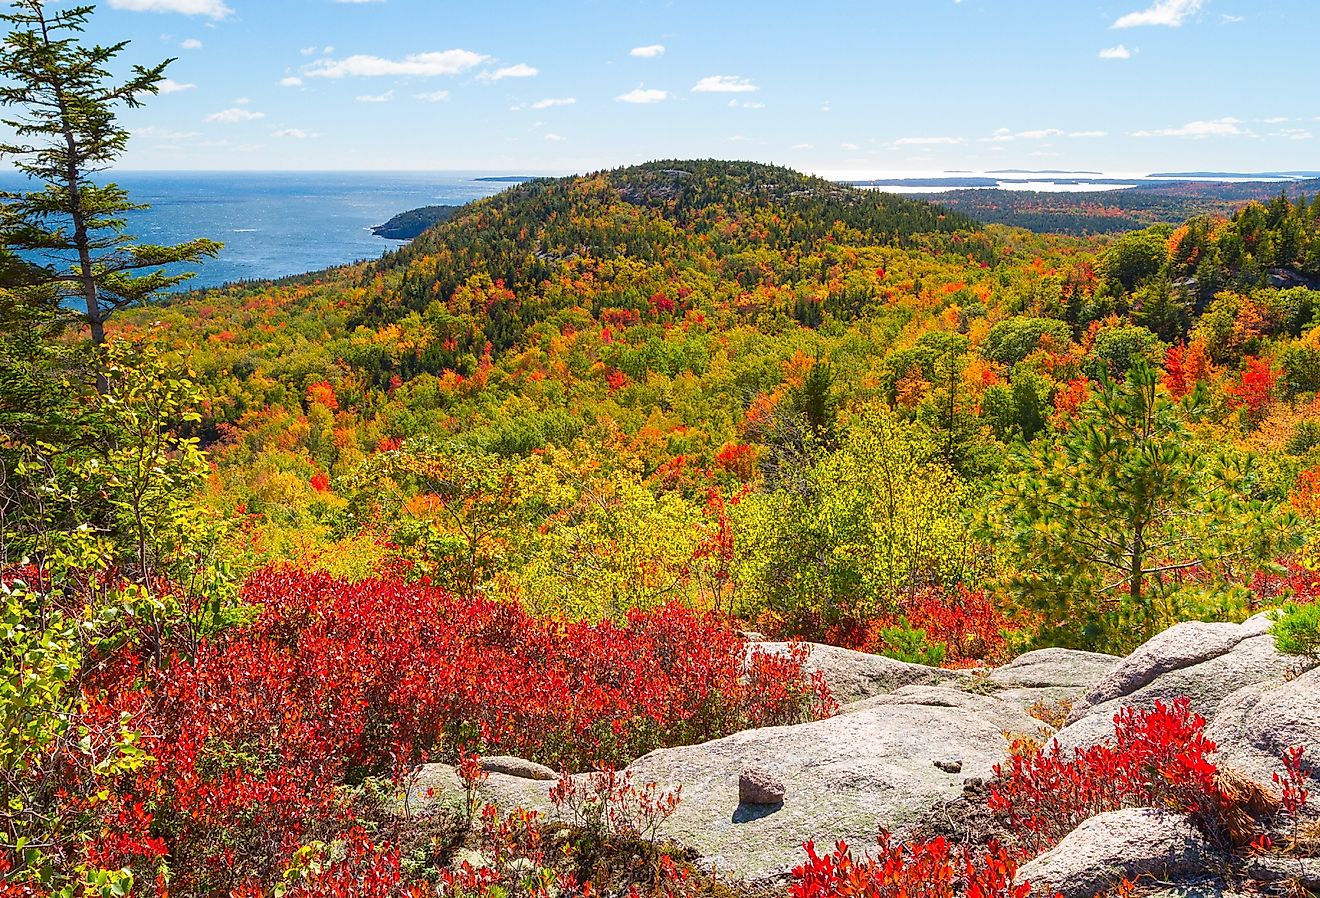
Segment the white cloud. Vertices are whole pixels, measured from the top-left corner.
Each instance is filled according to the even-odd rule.
[[[1266,124],[1279,124],[1287,122],[1291,119],[1287,117],[1273,117],[1260,120]]]
[[[389,90],[381,94],[371,95],[360,95],[355,97],[356,102],[369,103],[385,103],[391,101],[394,95],[394,90]]]
[[[571,97],[566,98],[546,98],[535,102],[530,105],[530,108],[536,110],[544,109],[553,107],[568,106],[576,103],[576,99]]]
[[[417,99],[426,102],[435,103],[447,101],[450,96],[449,90],[438,90],[432,92],[417,94],[413,95]]]
[[[1066,131],[1055,128],[1028,130],[1015,133],[1006,128],[999,128],[990,137],[978,138],[976,142],[999,144],[1011,142],[1018,140],[1045,140],[1057,138],[1100,138],[1108,136],[1108,132],[1101,130],[1088,130]]]
[[[303,81],[300,77],[294,76],[288,76],[283,78],[278,82],[280,86],[287,87],[298,87],[303,85]]]
[[[943,145],[956,145],[964,143],[965,139],[960,137],[956,137],[939,136],[937,137],[907,137],[898,139],[894,143],[895,146],[920,146]]]
[[[223,19],[234,11],[221,0],[109,0],[109,5],[113,8],[136,12],[176,13],[187,15],[201,15],[216,19]]]
[[[206,122],[229,124],[248,122],[265,118],[265,113],[255,112],[238,107],[233,107],[204,117]]]
[[[201,49],[203,46],[203,42],[197,39],[191,38],[183,40],[180,44],[181,49],[192,50]]]
[[[311,46],[307,47],[304,47],[299,51],[301,55],[305,56],[309,56],[314,55],[318,52],[318,48],[315,46]]]
[[[543,138],[548,141],[557,142],[567,140],[563,136],[553,133],[546,133]]]
[[[1201,139],[1210,137],[1250,135],[1250,132],[1240,127],[1241,122],[1237,119],[1227,117],[1211,121],[1194,121],[1180,127],[1132,132],[1133,137],[1173,137]]]
[[[744,135],[732,135],[725,139],[729,142],[747,142],[752,139]]]
[[[662,102],[670,96],[666,90],[638,88],[616,97],[616,101],[634,104],[650,104]]]
[[[702,78],[692,89],[693,92],[735,93],[753,92],[760,89],[748,79],[735,76],[719,75]]]
[[[304,129],[296,128],[287,128],[273,132],[273,136],[278,138],[297,139],[301,140],[314,138],[320,135]]]
[[[334,2],[344,4],[355,4],[378,3],[382,3],[386,0],[334,0]]]
[[[857,144],[849,142],[840,143],[840,147],[845,150],[851,151],[855,151],[861,149]]]
[[[759,102],[749,101],[739,101],[735,99],[731,99],[728,104],[729,108],[761,109],[765,107],[765,104]]]
[[[654,58],[663,55],[666,49],[662,44],[653,44],[651,45],[641,46],[632,48],[629,52],[630,56],[642,58]]]
[[[799,143],[793,145],[790,149],[797,150],[809,150],[814,149],[814,145],[807,143]]]
[[[491,81],[496,81],[508,78],[517,78],[532,77],[540,74],[538,69],[524,63],[500,68],[493,71],[483,72],[477,76],[478,80]]]
[[[158,84],[158,89],[161,94],[169,94],[181,92],[196,88],[196,85],[192,83],[182,83],[169,78],[164,78]]]
[[[1221,24],[1237,24],[1245,21],[1245,17],[1239,15],[1221,14],[1220,19]]]
[[[193,131],[178,131],[152,126],[147,126],[133,131],[133,136],[176,141],[200,137],[201,133]]]
[[[1156,0],[1148,9],[1129,13],[1119,18],[1112,27],[1117,29],[1144,26],[1156,26],[1179,27],[1191,16],[1197,12],[1204,6],[1205,0]]]
[[[356,54],[340,60],[326,59],[315,62],[305,73],[311,77],[336,78],[353,77],[406,76],[426,77],[461,74],[487,61],[489,57],[472,51],[461,49],[449,50],[408,55],[399,61],[365,54]]]
[[[1131,50],[1121,43],[1116,46],[1100,50],[1098,55],[1100,59],[1119,60],[1130,60],[1136,51]]]
[[[1270,137],[1298,141],[1309,140],[1313,139],[1313,135],[1310,131],[1300,128],[1290,128],[1280,130],[1267,135]]]

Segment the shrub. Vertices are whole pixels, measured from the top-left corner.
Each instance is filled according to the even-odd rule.
[[[1006,851],[994,846],[978,853],[965,847],[955,852],[943,837],[897,845],[888,833],[881,832],[878,850],[861,857],[854,857],[845,842],[839,842],[832,853],[819,855],[811,841],[806,844],[807,862],[793,871],[792,898],[953,898],[957,894],[969,898],[1025,898],[1031,891],[1029,883],[1015,883],[1016,863]]]
[[[1259,791],[1246,784],[1229,782],[1209,759],[1216,746],[1204,736],[1205,720],[1191,711],[1188,699],[1179,699],[1169,706],[1158,703],[1150,710],[1122,709],[1115,717],[1114,739],[1067,755],[1055,741],[1047,748],[1012,756],[1006,766],[997,764],[988,801],[991,809],[1004,816],[1008,829],[1020,834],[1024,851],[1029,857],[1051,848],[1084,821],[1096,815],[1126,807],[1166,807],[1194,816],[1209,836],[1242,845],[1251,839],[1255,825],[1244,805],[1255,807]]]
[[[1271,629],[1279,650],[1285,653],[1304,656],[1309,663],[1320,663],[1320,604],[1298,604],[1289,602],[1276,616]]]

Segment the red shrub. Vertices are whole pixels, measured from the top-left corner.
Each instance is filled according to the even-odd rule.
[[[345,822],[336,788],[369,775],[392,775],[439,752],[451,758],[468,749],[515,754],[565,768],[624,763],[657,747],[705,741],[743,728],[793,721],[829,711],[827,690],[803,672],[804,648],[779,657],[753,652],[723,621],[676,607],[632,616],[624,626],[538,619],[498,602],[457,599],[439,590],[392,581],[342,582],[323,575],[272,569],[250,577],[243,594],[262,611],[254,622],[202,647],[194,662],[175,661],[159,674],[137,728],[153,735],[144,745],[158,760],[137,789],[155,800],[157,831],[168,834],[173,866],[213,888],[233,888],[247,880],[266,880],[304,840],[342,829]]]
[[[1013,626],[993,603],[983,589],[970,590],[960,584],[953,591],[926,589],[904,599],[900,605],[903,617],[909,626],[924,631],[930,642],[945,647],[945,666],[963,666],[973,663],[1002,661],[1008,649],[1005,635]]]
[[[1032,891],[1027,883],[1015,884],[1016,863],[1005,851],[994,846],[976,855],[966,848],[955,853],[944,838],[906,844],[895,844],[887,832],[879,837],[879,850],[866,857],[854,858],[846,844],[839,841],[834,853],[818,855],[812,842],[805,845],[809,861],[793,871],[792,898],[956,898],[1025,898]]]
[[[1170,708],[1158,703],[1149,712],[1124,709],[1115,716],[1115,739],[1068,755],[1056,743],[1031,755],[1013,757],[1006,768],[997,765],[989,799],[990,808],[1006,816],[1008,827],[1022,835],[1022,843],[1033,854],[1049,849],[1086,819],[1098,814],[1131,806],[1170,807],[1211,822],[1223,810],[1224,798],[1216,782],[1217,767],[1208,759],[1215,745],[1204,737],[1205,720],[1191,711],[1187,699],[1179,699]]]

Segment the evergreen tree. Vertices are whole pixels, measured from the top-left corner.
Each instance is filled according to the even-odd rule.
[[[1296,531],[1294,519],[1260,496],[1253,456],[1237,453],[1212,454],[1197,450],[1180,411],[1160,387],[1155,370],[1139,362],[1122,383],[1106,383],[1069,430],[1052,443],[1041,441],[1020,453],[1002,483],[993,536],[1016,572],[1009,582],[1021,603],[1042,617],[1041,638],[1049,643],[1108,650],[1127,650],[1178,620],[1204,613],[1222,614],[1227,610],[1177,607],[1185,601],[1205,601],[1211,593],[1195,596],[1197,586],[1238,584],[1291,543]],[[1213,593],[1221,599],[1230,593],[1221,588]]]
[[[117,107],[140,107],[144,95],[157,93],[170,59],[150,69],[135,65],[128,80],[116,82],[107,68],[127,44],[87,46],[79,40],[94,7],[80,6],[57,12],[41,0],[16,0],[0,19],[10,27],[0,60],[0,104],[19,111],[2,121],[15,133],[14,143],[0,144],[0,158],[8,157],[18,170],[44,186],[40,190],[0,195],[4,208],[2,243],[38,262],[43,282],[53,287],[59,299],[77,301],[94,343],[104,343],[106,322],[113,312],[151,297],[191,276],[187,273],[168,274],[165,265],[198,261],[218,253],[221,244],[203,238],[172,246],[138,243],[126,231],[125,213],[142,208],[114,183],[98,184],[92,178],[110,166],[124,151],[130,133],[116,122]]]

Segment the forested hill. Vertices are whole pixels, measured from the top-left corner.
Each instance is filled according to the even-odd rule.
[[[788,276],[784,268],[826,244],[923,245],[940,236],[980,229],[973,219],[922,201],[852,188],[776,166],[742,162],[665,160],[578,177],[535,180],[471,205],[380,263],[381,272],[403,271],[397,294],[384,296],[364,310],[360,323],[378,325],[453,299],[463,286],[488,278],[521,295],[537,291],[567,272],[583,272],[627,258],[631,276],[618,271],[598,272],[620,283],[611,304],[643,309],[660,284],[679,268],[696,267],[750,287],[771,280],[780,284]],[[507,346],[519,328],[510,322],[490,335],[497,345]],[[509,309],[491,308],[497,319],[510,313]],[[640,273],[650,265],[649,279]]]

